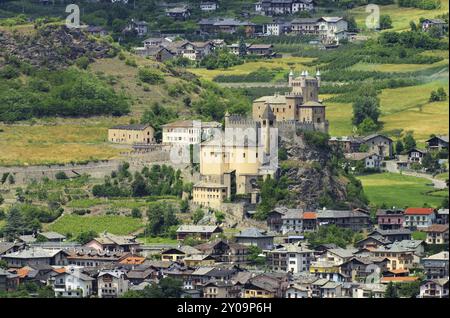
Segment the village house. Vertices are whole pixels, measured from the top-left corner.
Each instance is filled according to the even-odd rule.
[[[401,229],[403,228],[404,218],[404,211],[400,209],[396,209],[395,208],[391,209],[378,209],[376,213],[378,228],[382,230],[392,230]]]
[[[449,251],[444,251],[439,253],[432,255],[422,259],[421,263],[424,269],[424,273],[428,279],[435,279],[449,277]]]
[[[412,250],[405,248],[398,248],[396,247],[394,248],[381,247],[370,251],[372,255],[376,257],[386,258],[390,261],[387,264],[387,270],[405,269],[409,269],[414,267],[414,253]]]
[[[441,35],[445,34],[449,30],[448,23],[445,21],[441,19],[425,19],[422,23],[422,29],[424,32],[428,32],[429,31],[433,28],[437,29]]]
[[[14,274],[11,273],[1,268],[0,269],[0,292],[10,292],[16,290],[19,285],[19,279],[18,275]]]
[[[447,224],[434,224],[423,230],[427,233],[426,239],[426,243],[429,244],[449,244],[449,225]]]
[[[36,235],[36,238],[47,242],[63,242],[66,238],[66,236],[56,232],[41,232]]]
[[[291,21],[291,33],[295,34],[296,35],[318,35],[319,31],[318,18],[297,18]]]
[[[219,183],[205,182],[201,181],[193,185],[192,198],[192,203],[198,205],[202,207],[207,207],[213,209],[221,209],[222,203],[230,197],[227,186]]]
[[[181,120],[179,121],[173,122],[162,126],[162,142],[169,144],[177,144],[186,145],[197,144],[213,136],[216,131],[221,129],[222,125],[217,122],[204,122],[192,120]]]
[[[282,247],[271,250],[263,251],[266,256],[266,262],[269,268],[274,271],[287,272],[293,273],[295,274],[309,271],[309,267],[314,257],[313,251],[303,246],[296,244],[287,244]]]
[[[194,248],[190,246],[186,245],[187,246],[180,246],[172,248],[167,249],[161,252],[161,259],[162,261],[183,262],[184,259],[189,256],[202,254],[201,253],[201,252]]]
[[[203,287],[203,298],[232,298],[231,295],[231,289],[232,291],[234,284],[230,281],[211,281],[206,283]]]
[[[320,290],[322,298],[341,298],[342,296],[342,283],[333,281],[330,281],[320,287]]]
[[[352,297],[355,298],[384,298],[387,287],[387,286],[383,284],[374,283],[371,283],[367,284],[359,284],[352,289]]]
[[[411,230],[403,228],[399,228],[401,229],[388,229],[390,230],[375,229],[374,231],[370,232],[368,236],[379,235],[387,239],[391,242],[406,240],[410,240],[412,234]]]
[[[198,24],[202,33],[211,34],[220,34],[218,33],[234,34],[242,29],[246,36],[251,36],[255,33],[255,29],[256,25],[253,23],[245,21],[239,21],[233,18],[222,18],[213,18],[201,19]]]
[[[139,250],[140,243],[136,241],[136,236],[121,236],[112,234],[112,233],[105,232],[99,235],[101,236],[95,238],[83,246],[88,249],[93,249],[99,251],[118,251],[129,252],[133,253]]]
[[[24,243],[16,242],[0,242],[0,258],[1,260],[1,256],[11,253],[16,252],[26,247]]]
[[[449,137],[448,135],[446,136],[434,136],[427,140],[426,141],[426,146],[428,150],[435,151],[439,151],[443,149],[449,150]]]
[[[194,246],[204,254],[212,256],[217,262],[222,263],[239,263],[243,264],[247,263],[247,259],[249,252],[248,246],[242,244],[230,242],[223,240],[218,240]]]
[[[338,210],[328,210],[325,209],[321,210],[317,210],[317,220],[319,225],[328,225],[333,224],[338,227],[351,229],[354,231],[359,231],[370,228],[371,224],[369,215],[365,213],[355,210],[340,211]]]
[[[186,6],[178,6],[180,7],[168,8],[165,10],[167,18],[168,17],[170,17],[174,19],[174,20],[183,21],[189,18],[191,13],[190,12],[189,8]]]
[[[263,29],[262,34],[266,36],[278,36],[290,33],[291,29],[291,23],[284,21],[277,20],[273,19],[272,21],[264,23],[263,25]]]
[[[91,277],[83,272],[83,267],[68,266],[63,269],[65,270],[49,279],[48,284],[53,287],[56,297],[75,298],[83,298],[91,296],[93,291],[93,284],[94,278]]]
[[[389,260],[386,258],[381,257],[365,256],[354,256],[349,259],[340,265],[341,272],[347,276],[351,277],[351,282],[368,282],[369,279],[371,283],[378,283],[382,273],[387,272],[387,264]]]
[[[234,235],[237,243],[250,246],[256,246],[261,249],[271,249],[274,244],[274,235],[270,235],[263,231],[256,228],[247,228]]]
[[[442,208],[437,211],[436,219],[436,223],[439,224],[449,224],[449,209],[444,209]],[[1,256],[1,252],[0,254]]]
[[[427,153],[427,151],[422,149],[414,148],[410,150],[409,150],[407,154],[408,154],[408,160],[409,164],[416,163],[421,164],[422,162],[422,160]]]
[[[56,269],[50,265],[44,264],[34,265],[28,265],[21,268],[11,269],[10,270],[11,273],[17,275],[20,283],[21,284],[28,282],[33,282],[38,284],[42,284],[42,282],[46,282],[51,276],[58,272],[58,269]]]
[[[195,254],[188,256],[183,259],[183,263],[188,267],[194,268],[192,267],[207,266],[213,266],[216,262],[215,258],[210,255],[200,254]]]
[[[204,1],[206,2],[201,2],[199,6],[201,11],[206,12],[211,12],[215,11],[219,8],[219,4],[217,2],[213,1]]]
[[[70,265],[87,267],[89,268],[118,263],[123,259],[131,255],[131,253],[122,251],[99,250],[91,248],[83,248],[79,249],[74,249],[68,250],[69,255],[67,257],[68,262]]]
[[[384,237],[378,234],[372,234],[361,240],[355,243],[355,246],[360,249],[365,249],[369,250],[379,248],[377,247],[385,246],[392,243],[391,241]]]
[[[420,286],[420,290],[419,297],[422,298],[448,298],[449,296],[449,278],[447,277],[448,278],[433,279],[425,280]]]
[[[247,54],[262,57],[271,57],[275,54],[273,50],[274,48],[272,44],[252,44],[247,47]]]
[[[108,34],[108,31],[102,27],[100,26],[89,26],[86,28],[86,32],[94,36],[100,37],[109,35]]]
[[[148,32],[148,23],[144,21],[135,21],[133,18],[128,25],[124,30],[124,32],[136,32],[137,36],[141,37],[145,36]]]
[[[97,277],[98,298],[117,298],[124,294],[124,293],[128,291],[129,287],[129,282],[126,278],[125,272],[118,270],[113,270],[109,271],[100,271]]]
[[[155,142],[154,132],[155,133],[154,128],[149,125],[133,124],[131,125],[118,125],[113,127],[108,130],[108,140],[113,143],[130,144],[135,144],[139,143],[148,144]]]
[[[140,47],[134,48],[134,52],[138,55],[144,57],[150,57],[154,59],[159,62],[164,62],[169,60],[172,59],[177,56],[176,52],[172,52],[165,47],[159,46],[147,46],[149,47],[143,46],[145,47]]]
[[[396,241],[386,246],[387,248],[396,249],[406,249],[412,251],[413,251],[415,256],[419,257],[414,259],[416,263],[420,263],[420,257],[424,255],[425,251],[425,242],[422,240],[403,240],[401,241]]]
[[[430,226],[434,223],[435,219],[435,209],[431,208],[418,208],[410,207],[405,210],[405,215],[404,228],[416,229],[414,228],[422,229],[426,228]]]
[[[243,293],[242,298],[282,298],[285,292],[289,285],[288,281],[288,277],[284,274],[277,276],[274,274],[260,274],[249,279],[247,283],[243,287]]]
[[[346,40],[347,38],[348,23],[341,17],[321,17],[318,21],[318,28],[319,36],[322,42],[326,44],[339,44],[342,40]]]
[[[383,158],[393,158],[393,141],[389,138],[380,134],[373,134],[368,136],[361,138],[361,145],[365,145],[368,148],[367,151],[368,152],[377,154]]]
[[[382,163],[383,158],[377,154],[376,153],[360,152],[356,152],[352,153],[346,153],[345,155],[345,159],[349,161],[351,165],[351,168],[354,169],[358,167],[360,164],[362,168],[367,169],[376,170],[380,170]]]
[[[361,145],[361,139],[350,136],[343,136],[341,137],[331,137],[329,140],[329,144],[335,151],[339,149],[340,150],[345,153],[347,153],[358,152]]]
[[[68,260],[67,259],[68,254],[66,251],[59,249],[45,249],[37,247],[33,247],[31,248],[25,249],[10,253],[1,256],[1,260],[6,261],[8,267],[15,268],[21,268],[25,266],[40,265],[55,265],[62,266],[67,265]]]
[[[314,4],[312,0],[259,0],[255,5],[255,12],[265,15],[269,16],[278,15],[283,15],[296,13],[302,11],[310,11],[314,9]]]
[[[220,227],[216,226],[198,225],[180,225],[176,232],[177,234],[177,240],[183,240],[187,237],[191,237],[196,238],[203,240],[208,240],[210,239],[216,234],[222,233],[223,231]]]

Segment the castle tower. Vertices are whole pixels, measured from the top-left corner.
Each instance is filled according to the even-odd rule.
[[[276,118],[269,104],[267,104],[265,109],[262,115],[262,127],[264,135],[264,151],[266,156],[270,156],[270,128],[274,127]]]
[[[227,110],[224,116],[224,118],[225,128],[229,126],[230,113],[227,111],[229,110]]]
[[[289,79],[289,87],[292,87],[293,82],[294,78],[294,73],[292,69],[290,70],[292,71],[290,71],[288,79]]]

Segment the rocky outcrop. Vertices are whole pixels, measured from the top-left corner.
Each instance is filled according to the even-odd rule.
[[[74,61],[83,56],[87,57],[91,60],[110,56],[115,54],[115,48],[105,41],[100,41],[88,36],[86,33],[76,29],[70,29],[65,26],[57,25],[46,25],[39,28],[33,34],[7,33],[3,33],[0,37],[0,56],[6,58],[13,57],[37,67],[44,67],[50,69],[58,69],[72,65]]]
[[[332,205],[339,204],[347,204],[351,206],[361,206],[361,202],[348,202],[347,193],[347,185],[349,181],[347,178],[339,174],[331,165],[331,152],[326,145],[315,145],[307,144],[301,133],[293,137],[295,138],[281,140],[281,146],[286,149],[288,156],[288,160],[282,163],[282,175],[287,177],[289,185],[289,197],[279,204],[285,204],[309,210],[318,209],[324,200],[332,201]]]

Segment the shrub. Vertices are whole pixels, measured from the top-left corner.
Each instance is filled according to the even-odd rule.
[[[159,72],[158,71],[147,68],[140,68],[138,74],[138,78],[143,82],[150,84],[161,84],[165,82],[163,75]]]
[[[55,175],[55,178],[58,180],[63,180],[68,179],[68,177],[64,171],[59,171],[61,172],[57,172]]]

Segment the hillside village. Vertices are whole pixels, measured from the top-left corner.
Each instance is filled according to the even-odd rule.
[[[115,150],[116,157],[50,164],[0,166],[0,297],[78,298],[449,298],[448,121],[444,130],[431,125],[423,138],[401,127],[391,130],[384,129],[378,96],[386,90],[438,83],[426,97],[427,104],[448,106],[448,89],[440,86],[448,75],[448,63],[442,72],[444,59],[436,57],[439,73],[387,73],[349,70],[341,52],[362,63],[373,58],[379,65],[399,33],[354,29],[355,19],[344,10],[322,11],[321,2],[310,0],[263,0],[246,5],[239,16],[224,14],[235,9],[221,1],[176,1],[155,5],[162,28],[156,31],[154,22],[137,14],[112,28],[85,20],[79,29],[69,30],[54,20],[41,22],[33,18],[5,27],[18,28],[31,23],[37,35],[11,33],[0,28],[0,43],[6,44],[0,52],[0,74],[8,91],[0,110],[0,134],[21,126],[46,127],[45,117],[73,121],[90,120],[102,123],[101,129],[92,130],[101,145]],[[409,30],[433,49],[394,45],[387,64],[392,65],[400,57],[425,66],[418,54],[441,51],[448,42],[448,12],[447,18],[431,14]],[[246,79],[250,74],[228,74],[229,69],[255,63],[282,63],[287,58],[302,58],[286,52],[280,42],[289,38],[316,57],[306,62],[282,64],[267,81],[261,74],[268,70],[254,69],[256,82]],[[334,110],[343,98],[352,102],[352,132],[337,134]],[[94,71],[103,63],[119,72],[133,70],[132,76],[122,77]],[[135,3],[124,1],[90,1],[97,5],[131,9]],[[195,32],[173,32],[173,28],[194,24]],[[222,72],[210,82],[199,74],[210,71]],[[376,185],[377,178],[392,178],[392,185]],[[373,40],[381,53],[366,53]],[[52,10],[50,0],[33,4]],[[86,138],[83,128],[75,132],[76,139]],[[136,111],[138,103],[147,105],[145,111]],[[371,78],[366,83],[357,76]],[[66,125],[55,121],[52,126]],[[43,40],[50,34],[52,41]]]

